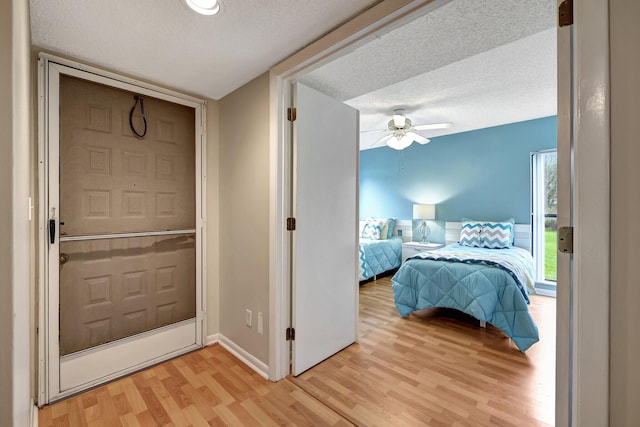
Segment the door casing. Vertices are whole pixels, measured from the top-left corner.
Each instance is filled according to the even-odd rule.
[[[559,30],[558,55],[559,81],[558,136],[573,144],[569,151],[582,146],[572,153],[572,168],[568,171],[573,175],[574,193],[558,192],[565,204],[570,203],[575,220],[567,213],[559,214],[559,225],[575,225],[575,254],[558,256],[558,281],[564,280],[566,289],[558,290],[557,316],[556,375],[556,425],[580,425],[588,420],[593,421],[590,425],[605,425],[599,421],[608,419],[608,389],[609,385],[608,356],[609,246],[609,144],[608,3],[595,0],[574,2],[574,26]],[[417,0],[398,2],[383,2],[274,67],[270,73],[270,143],[271,187],[270,210],[270,331],[269,378],[273,380],[284,378],[288,372],[288,348],[284,332],[290,313],[287,276],[289,270],[285,220],[290,184],[286,161],[288,155],[286,110],[289,100],[288,88],[294,79],[363,45],[377,36],[407,23],[448,2]],[[596,351],[589,351],[591,341],[604,344]],[[579,285],[574,287],[571,283],[572,279]]]
[[[57,321],[57,314],[48,308],[57,300],[57,296],[51,294],[48,273],[51,263],[57,261],[57,254],[53,254],[49,249],[48,222],[50,216],[49,207],[49,154],[50,143],[57,148],[57,141],[50,141],[49,126],[54,127],[58,124],[49,122],[49,109],[54,103],[56,109],[59,99],[48,99],[50,75],[65,74],[194,108],[196,121],[195,128],[196,162],[195,166],[196,220],[196,308],[194,344],[187,348],[139,363],[129,369],[101,378],[97,383],[107,381],[130,372],[170,358],[189,350],[201,347],[206,335],[205,324],[206,307],[205,270],[202,261],[206,255],[206,178],[204,174],[206,167],[203,162],[206,157],[205,151],[206,131],[205,127],[206,107],[204,101],[133,79],[128,78],[74,61],[61,58],[41,52],[38,63],[38,170],[39,205],[38,242],[38,372],[38,406],[77,392],[76,388],[60,392],[58,356],[56,356],[56,345],[50,345],[52,332],[51,323]]]

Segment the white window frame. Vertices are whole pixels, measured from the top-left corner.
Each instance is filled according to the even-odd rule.
[[[548,287],[557,285],[557,281],[550,281],[545,278],[545,237],[544,232],[545,228],[544,195],[544,163],[543,158],[545,154],[553,153],[557,153],[557,149],[550,149],[531,153],[531,213],[532,235],[532,252],[535,264],[535,277],[536,289],[539,294],[556,297],[555,290],[549,290]],[[544,287],[537,287],[540,283]]]

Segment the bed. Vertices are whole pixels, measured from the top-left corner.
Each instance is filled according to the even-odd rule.
[[[465,223],[447,223],[447,236],[454,234],[457,226],[460,231],[459,243],[452,243],[441,249],[418,254],[406,260],[392,279],[394,302],[401,315],[405,317],[414,311],[427,308],[440,307],[456,309],[497,327],[511,338],[520,351],[525,351],[539,340],[538,330],[528,310],[529,294],[535,293],[533,278],[533,260],[528,250],[514,245],[515,226],[511,226],[510,235],[503,236],[500,247],[487,247],[481,242],[494,241],[489,238],[480,236],[480,230],[488,224],[498,224],[475,221],[480,224],[473,232],[465,234]],[[527,240],[520,239],[520,246],[528,247]],[[520,230],[528,230],[528,226],[522,225]]]
[[[401,238],[393,235],[394,229],[397,222],[395,218],[387,218],[377,219],[372,218],[360,221],[359,260],[359,280],[364,281],[375,277],[381,274],[395,269],[400,266],[402,258],[402,242]]]
[[[359,280],[362,281],[370,279],[388,271],[394,270],[400,266],[402,257],[402,239],[399,237],[392,237],[382,240],[374,240],[361,238],[359,244]]]

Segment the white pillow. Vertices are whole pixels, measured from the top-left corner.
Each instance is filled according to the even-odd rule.
[[[384,227],[386,220],[374,219],[365,220],[365,224],[361,236],[362,238],[374,240],[381,240],[382,231]]]

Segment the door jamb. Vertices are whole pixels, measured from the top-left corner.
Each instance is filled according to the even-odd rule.
[[[49,129],[48,112],[49,108],[48,83],[50,63],[95,75],[95,81],[106,83],[112,87],[125,87],[136,86],[139,92],[161,99],[189,106],[195,108],[196,130],[195,134],[196,154],[196,189],[196,232],[200,238],[196,250],[196,343],[199,347],[205,342],[206,332],[206,267],[203,262],[206,258],[206,153],[206,104],[204,100],[111,72],[68,59],[42,52],[38,56],[38,204],[38,267],[37,339],[37,405],[42,406],[51,400],[48,377],[50,376],[48,338],[48,257],[48,222],[49,216],[48,179]],[[63,397],[65,393],[61,393],[55,397]],[[152,362],[157,363],[161,360],[157,359]]]

